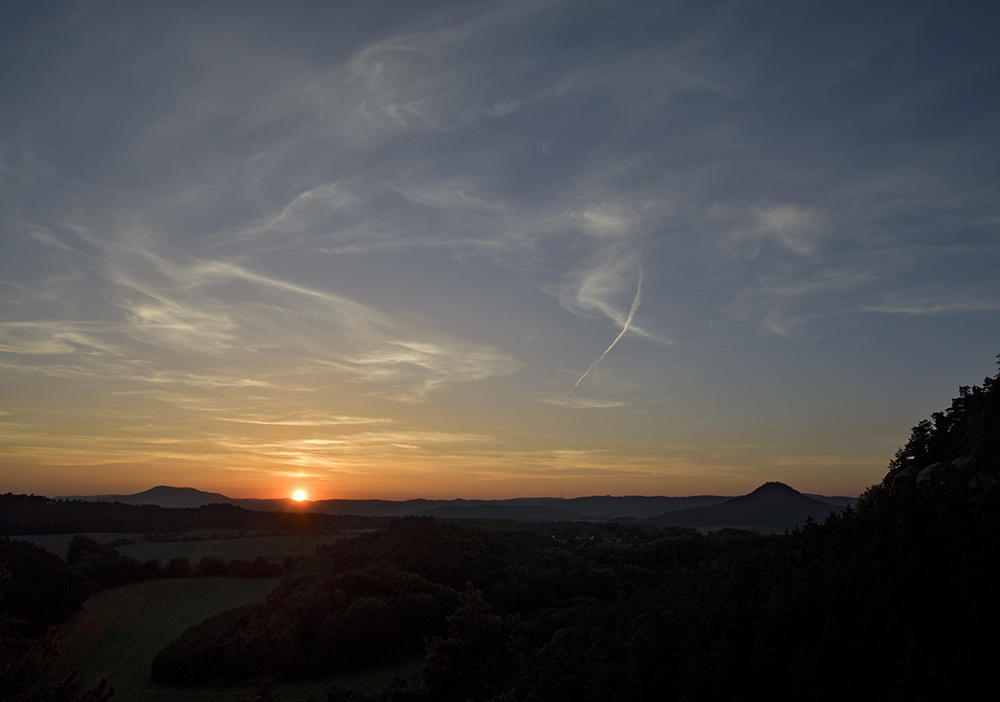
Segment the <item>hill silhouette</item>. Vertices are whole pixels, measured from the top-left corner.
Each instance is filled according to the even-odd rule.
[[[138,505],[154,505],[167,508],[196,508],[211,504],[233,504],[237,502],[223,494],[202,491],[194,488],[165,486],[161,485],[135,494],[125,495],[103,495],[59,497],[55,499],[80,500],[91,502],[119,502],[123,504]]]
[[[840,512],[843,507],[809,497],[780,482],[768,482],[748,494],[730,499],[720,504],[680,510],[664,514],[646,521],[659,526],[714,527],[735,527],[766,531],[781,531],[801,526],[809,520],[822,521],[833,512]]]

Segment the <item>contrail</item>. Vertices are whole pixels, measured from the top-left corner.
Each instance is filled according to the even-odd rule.
[[[632,212],[636,224],[636,228],[639,238],[639,267],[636,293],[629,312],[623,325],[623,329],[605,350],[578,379],[568,394],[573,392],[601,360],[609,353],[628,330],[634,316],[640,305],[642,293],[643,271],[642,259],[643,255],[643,236],[640,219],[637,212]]]

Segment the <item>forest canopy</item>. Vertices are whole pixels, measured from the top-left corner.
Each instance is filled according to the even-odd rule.
[[[485,523],[471,525],[425,517],[395,519],[387,527],[320,546],[312,557],[287,560],[279,569],[262,558],[252,562],[140,563],[81,535],[73,539],[65,560],[25,542],[0,539],[0,653],[0,686],[42,690],[28,699],[107,700],[107,686],[85,689],[73,678],[45,692],[28,672],[54,655],[42,632],[77,609],[93,589],[151,577],[284,575],[265,602],[224,612],[186,630],[156,655],[150,674],[159,685],[200,685],[312,679],[423,657],[418,674],[374,694],[333,685],[327,702],[539,702],[772,700],[946,700],[970,697],[992,684],[995,633],[1000,623],[995,587],[1000,571],[1000,373],[979,385],[961,387],[950,407],[918,423],[890,463],[885,480],[869,488],[855,506],[779,536],[729,529],[710,532],[634,523]],[[67,518],[77,507],[30,496],[5,496],[6,503],[40,507],[40,513]],[[228,514],[242,524],[243,510],[179,510],[180,523]],[[165,513],[123,510],[115,518]]]
[[[416,638],[427,637],[423,667],[415,680],[399,682],[376,696],[336,687],[328,700],[375,701],[542,701],[800,699],[940,700],[962,698],[991,683],[993,641],[1000,614],[994,591],[1000,560],[1000,504],[997,485],[1000,392],[997,378],[987,378],[982,386],[962,387],[951,407],[918,424],[890,464],[886,481],[867,490],[856,507],[778,537],[728,530],[706,534],[687,529],[628,525],[568,524],[468,527],[422,518],[403,518],[385,530],[330,545],[288,576],[262,607],[240,610],[189,630],[158,657],[158,679],[194,679],[199,658],[222,662],[217,669],[234,679],[266,671],[284,680],[323,674],[414,651]],[[337,642],[363,641],[349,656]],[[360,635],[359,621],[369,622],[372,630]],[[251,649],[272,652],[262,658]]]

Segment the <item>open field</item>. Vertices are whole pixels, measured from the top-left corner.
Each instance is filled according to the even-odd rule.
[[[218,578],[198,578],[148,581],[98,593],[87,602],[87,606],[62,625],[60,655],[52,672],[53,677],[63,677],[75,669],[88,685],[103,677],[115,688],[114,701],[121,702],[184,700],[190,702],[244,700],[257,687],[231,687],[179,689],[154,686],[149,676],[152,660],[165,645],[188,627],[216,613],[245,604],[262,601],[278,582],[274,579],[253,580]],[[395,676],[411,676],[418,666],[416,662],[406,666],[396,666],[369,673],[275,687],[285,701],[308,698],[325,699],[327,690],[336,682],[346,686],[377,688],[389,683]]]
[[[44,534],[40,535],[14,536],[9,538],[14,540],[31,542],[65,559],[69,544],[76,534]],[[133,539],[142,538],[138,535],[130,533],[101,533],[88,533],[82,534],[100,543],[104,544],[123,539]]]
[[[117,548],[121,554],[143,561],[159,558],[163,564],[176,557],[188,557],[194,565],[204,555],[216,556],[227,562],[234,560],[252,560],[259,555],[265,556],[269,562],[279,564],[286,556],[313,555],[317,546],[352,536],[354,532],[319,534],[292,534],[269,536],[255,536],[237,537],[237,530],[217,529],[208,534],[206,529],[183,535],[193,540],[154,542],[144,541],[142,535],[125,533],[89,533],[84,535],[100,543],[106,543],[126,539],[137,542]],[[62,557],[66,556],[68,546],[75,534],[13,536],[17,540],[25,540],[36,544]],[[210,538],[213,533],[225,538]]]
[[[194,565],[204,555],[216,556],[224,561],[241,560],[251,561],[259,555],[265,556],[269,562],[280,564],[286,556],[313,555],[317,546],[349,536],[341,533],[326,534],[301,534],[270,536],[256,536],[188,541],[140,542],[119,547],[119,553],[143,561],[158,559],[164,564],[177,557],[188,557]]]

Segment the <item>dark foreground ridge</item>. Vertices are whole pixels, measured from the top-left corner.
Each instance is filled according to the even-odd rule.
[[[152,673],[163,682],[189,681],[210,673],[237,680],[265,671],[280,680],[305,677],[405,654],[406,632],[428,638],[420,674],[373,694],[336,686],[326,699],[335,702],[540,702],[616,700],[959,700],[993,684],[995,639],[1000,613],[995,591],[1000,561],[1000,441],[1000,384],[989,378],[982,388],[964,388],[951,409],[918,426],[892,463],[886,481],[867,490],[856,505],[778,536],[723,529],[706,535],[690,529],[646,525],[574,524],[480,528],[414,516],[397,521],[388,529],[323,547],[315,560],[291,574],[265,604],[192,628],[161,653]],[[720,509],[753,522],[785,510],[830,509],[780,483],[768,483],[747,496],[684,512],[703,518],[719,519]],[[458,607],[442,618],[454,598]]]
[[[884,481],[867,489],[855,505],[780,535],[730,529],[702,532],[688,527],[594,522],[464,524],[430,517],[393,518],[387,527],[319,546],[312,557],[293,560],[266,601],[211,616],[162,646],[141,683],[181,687],[259,684],[256,700],[291,698],[273,686],[311,679],[329,680],[326,702],[712,702],[726,700],[947,700],[973,698],[994,685],[996,632],[1000,626],[1000,602],[995,595],[1000,563],[1000,374],[980,386],[964,387],[948,409],[919,424],[892,461]],[[40,633],[78,607],[103,576],[130,564],[113,549],[78,536],[67,561],[23,541],[0,539],[0,690],[17,699],[105,702],[108,690],[96,681],[73,681],[37,693],[40,671],[54,653]],[[742,510],[747,520],[788,505],[813,508],[811,498],[772,482],[747,495],[695,510]],[[419,670],[378,690],[348,688],[349,674],[420,659]]]

